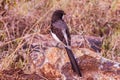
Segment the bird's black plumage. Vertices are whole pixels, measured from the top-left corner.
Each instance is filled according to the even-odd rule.
[[[63,43],[64,43],[65,48],[67,52],[68,56],[72,66],[73,71],[80,75],[81,76],[82,76],[80,70],[80,69],[74,56],[70,46],[71,46],[71,38],[68,27],[67,26],[67,25],[62,18],[63,15],[65,14],[63,10],[57,10],[53,13],[51,21],[51,31],[53,38],[57,39],[56,38],[58,39],[56,40],[58,40]]]

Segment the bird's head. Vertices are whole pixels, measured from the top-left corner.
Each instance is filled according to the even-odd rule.
[[[52,20],[50,21],[54,22],[61,19],[62,21],[62,16],[66,14],[65,13],[63,10],[58,10],[54,11],[54,12],[52,16]]]

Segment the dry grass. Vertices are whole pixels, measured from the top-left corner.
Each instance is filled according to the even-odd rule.
[[[22,51],[22,46],[26,43],[25,39],[29,38],[32,44],[32,40],[36,34],[48,34],[49,32],[50,20],[52,12],[56,10],[57,9],[62,9],[66,12],[65,21],[67,22],[70,29],[71,34],[80,34],[83,32],[87,35],[97,36],[104,37],[103,47],[102,51],[104,56],[113,60],[120,61],[120,27],[120,1],[118,0],[19,0],[1,0],[0,3],[0,56],[2,56],[1,61],[1,69],[7,69],[12,64],[16,58],[15,56]],[[24,68],[25,64],[23,65],[27,60],[27,63],[31,62],[29,58],[27,58],[25,62],[24,60],[22,64],[20,61],[21,66],[19,67]],[[25,53],[28,55],[30,54],[29,49],[30,51],[30,46]],[[29,36],[32,35],[30,39]]]

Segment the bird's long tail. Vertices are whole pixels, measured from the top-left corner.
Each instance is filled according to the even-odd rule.
[[[82,75],[80,71],[80,69],[74,56],[72,50],[66,47],[65,48],[66,50],[71,64],[72,66],[73,71],[77,73],[81,78],[82,76]]]

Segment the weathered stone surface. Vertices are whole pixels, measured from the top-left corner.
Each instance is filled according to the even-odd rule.
[[[111,80],[109,79],[116,80],[116,79],[119,80],[120,78],[120,64],[116,62],[114,62],[105,58],[104,58],[99,54],[95,52],[92,48],[81,48],[83,47],[79,45],[84,45],[84,41],[83,40],[79,35],[73,36],[72,40],[72,49],[78,63],[80,68],[81,68],[82,73],[83,77],[81,78],[75,73],[72,71],[71,66],[69,59],[65,50],[61,45],[56,47],[57,43],[57,42],[53,40],[50,36],[51,35],[47,35],[47,37],[45,36],[41,36],[39,37],[44,39],[39,39],[41,44],[43,45],[41,49],[38,49],[44,53],[45,59],[42,65],[41,66],[37,66],[36,71],[39,74],[47,78],[48,79],[52,80],[59,79],[64,80],[62,79],[71,80],[104,80]],[[100,40],[101,42],[102,40],[103,39],[91,37],[92,38],[91,41],[94,38],[95,40],[95,42]],[[90,37],[86,37],[86,39],[89,39]],[[100,48],[100,44],[102,44],[102,42],[98,45]],[[38,65],[38,63],[36,63],[34,64]],[[38,43],[34,43],[34,45],[36,44]],[[37,41],[36,41],[34,42],[39,42]],[[38,58],[37,58],[35,59],[40,59]],[[99,40],[96,40],[97,39]],[[93,42],[92,43],[93,45]],[[79,43],[81,44],[78,44]]]
[[[31,76],[35,75],[35,80],[37,80],[36,78],[37,76],[38,80],[40,79],[57,80],[55,79],[62,80],[119,80],[120,78],[120,63],[116,62],[113,61],[102,57],[100,53],[99,54],[97,53],[93,50],[90,49],[92,48],[82,48],[82,46],[79,46],[78,42],[82,44],[79,45],[84,44],[80,41],[82,38],[79,39],[75,38],[72,43],[72,50],[80,68],[83,76],[82,77],[82,78],[77,75],[71,68],[71,65],[69,59],[65,50],[63,47],[63,46],[60,45],[56,47],[57,43],[49,36],[51,35],[42,36],[44,35],[40,35],[36,37],[38,38],[34,38],[32,45],[30,49],[31,49],[31,61],[33,61],[34,67],[32,68],[35,68],[34,71],[36,73],[30,74],[23,73],[26,71],[22,71],[22,74],[24,75]],[[10,77],[15,77],[20,73],[16,69],[14,73],[10,72],[10,74],[8,73],[6,74],[5,72],[4,75],[7,79],[8,78],[7,75],[10,75]],[[23,76],[18,76],[18,77],[23,78]],[[25,76],[23,80],[26,79],[26,76]],[[30,78],[34,80],[34,78],[31,78],[30,76]],[[80,36],[76,36],[74,37],[78,37]],[[1,78],[3,77],[1,76],[0,76]],[[11,80],[13,79],[11,78],[10,78]],[[28,42],[27,45],[29,44]],[[8,72],[10,71],[5,71]],[[17,73],[16,75],[14,74]],[[39,39],[40,38],[42,39]],[[29,40],[28,41],[29,43]],[[27,47],[26,48],[27,50]],[[20,72],[21,74],[21,71]]]

